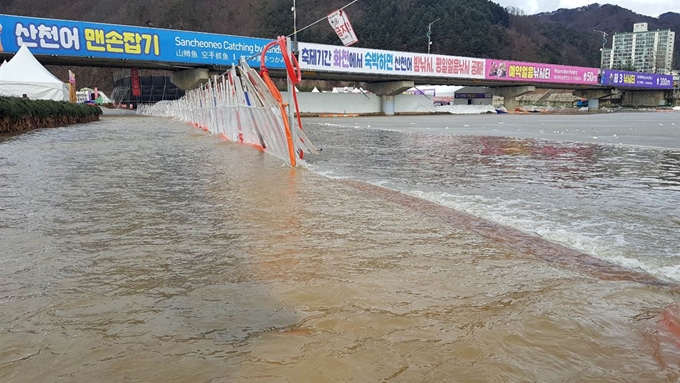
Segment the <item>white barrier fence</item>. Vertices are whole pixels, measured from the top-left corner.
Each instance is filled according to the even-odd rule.
[[[259,74],[244,62],[220,76],[216,76],[210,81],[199,88],[188,92],[180,100],[160,102],[153,105],[139,105],[137,114],[176,118],[229,140],[251,146],[277,157],[294,166],[304,156],[304,152],[317,152],[296,121],[290,119],[278,95],[278,99],[264,81]]]

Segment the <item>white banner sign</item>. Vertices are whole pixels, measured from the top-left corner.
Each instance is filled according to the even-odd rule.
[[[300,42],[299,47],[300,51],[299,60],[301,69],[332,72],[373,73],[397,75],[409,75],[433,77],[443,77],[485,79],[485,59],[431,54],[380,50],[326,45]]]
[[[351,25],[347,15],[343,10],[337,10],[327,15],[327,17],[330,24],[337,34],[345,46],[350,46],[358,42],[356,35]]]

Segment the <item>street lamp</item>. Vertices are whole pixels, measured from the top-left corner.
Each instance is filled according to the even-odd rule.
[[[594,32],[598,32],[602,34],[602,49],[604,49],[606,44],[607,40],[606,36],[608,35],[606,32],[598,30],[593,30]]]
[[[430,54],[430,47],[432,43],[431,40],[431,25],[440,20],[440,18],[437,19],[429,23],[428,28],[427,36],[428,38],[428,42],[427,53]]]

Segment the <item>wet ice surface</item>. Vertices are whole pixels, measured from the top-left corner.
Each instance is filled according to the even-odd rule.
[[[676,149],[680,147],[680,112],[641,113],[614,113],[563,115],[512,115],[508,114],[459,116],[414,116],[349,118],[340,120],[318,119],[307,119],[307,121],[335,125],[346,125],[366,128],[383,129],[440,134],[498,136],[609,144],[619,144]]]
[[[548,258],[542,254],[551,247],[536,236],[515,236],[509,227],[467,216],[448,206],[447,200],[466,201],[490,214],[524,211],[524,221],[545,224],[538,212],[548,211],[546,222],[560,226],[563,198],[597,199],[599,195],[628,196],[638,187],[663,202],[652,185],[664,174],[674,183],[676,164],[667,152],[612,150],[581,144],[556,144],[501,138],[450,137],[309,125],[308,132],[324,150],[319,157],[310,157],[311,170],[286,168],[279,160],[247,147],[226,143],[183,124],[161,118],[106,118],[99,123],[32,132],[0,141],[0,382],[99,381],[190,382],[504,381],[653,382],[679,380],[677,339],[662,321],[664,307],[677,300],[676,288],[640,280],[634,272],[605,273],[602,268],[576,263],[557,247]],[[649,202],[627,204],[640,210],[639,230],[648,229]],[[598,215],[576,210],[574,221]],[[535,208],[524,195],[536,197],[542,208]],[[623,208],[617,211],[626,219],[632,218]],[[402,190],[403,195],[373,184]],[[625,170],[613,173],[622,160]],[[565,239],[579,232],[570,228]],[[503,200],[517,201],[503,208]]]
[[[674,125],[679,113],[621,113],[583,116],[549,116],[529,115],[380,117],[333,120],[308,119],[312,140],[325,149],[322,156],[310,158],[312,169],[335,178],[357,178],[377,185],[381,185],[543,237],[634,269],[644,270],[665,279],[680,280],[680,236],[674,234],[680,230],[680,206],[676,202],[680,188],[680,126]]]

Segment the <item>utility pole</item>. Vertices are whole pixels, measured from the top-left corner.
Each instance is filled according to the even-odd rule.
[[[429,23],[428,28],[427,36],[428,38],[428,42],[427,53],[430,54],[431,48],[430,50],[432,42],[431,41],[431,28],[434,23],[440,20],[440,18],[437,18],[437,19]]]
[[[603,59],[604,61],[604,56],[603,58],[605,46],[607,42],[607,38],[606,38],[608,34],[606,32],[598,30],[592,30],[595,32],[601,33],[602,35],[602,47],[600,50],[601,54],[600,61],[600,67],[603,68],[610,67],[611,65],[611,55],[608,59],[609,64],[604,64]],[[612,53],[614,48],[612,45]]]

